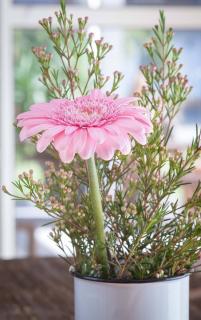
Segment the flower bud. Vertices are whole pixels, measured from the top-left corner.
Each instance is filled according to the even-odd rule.
[[[2,186],[2,190],[4,193],[8,193],[8,191],[5,185]]]

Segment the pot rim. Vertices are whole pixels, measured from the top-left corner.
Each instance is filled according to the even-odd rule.
[[[161,278],[157,279],[158,278],[153,278],[141,280],[135,280],[117,279],[103,279],[95,277],[87,276],[83,276],[79,273],[77,272],[72,273],[72,275],[76,278],[83,280],[86,280],[94,282],[102,283],[125,284],[135,284],[150,283],[154,283],[172,281],[179,280],[186,277],[189,277],[190,273],[186,273],[178,276],[174,276],[165,278]]]

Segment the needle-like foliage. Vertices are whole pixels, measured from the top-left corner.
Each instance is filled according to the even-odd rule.
[[[196,127],[194,140],[184,153],[169,148],[169,142],[172,135],[174,119],[191,90],[186,76],[181,75],[182,65],[178,62],[182,50],[173,46],[173,29],[166,29],[164,12],[160,12],[159,24],[153,28],[153,36],[149,42],[144,45],[151,62],[140,68],[146,82],[140,91],[134,94],[139,105],[150,110],[154,132],[150,135],[146,146],[135,144],[129,157],[116,153],[112,161],[106,162],[98,159],[97,164],[105,218],[105,230],[110,278],[131,279],[161,278],[184,274],[190,271],[199,257],[201,248],[201,226],[200,222],[201,202],[201,183],[198,184],[191,198],[181,205],[172,195],[186,183],[189,174],[193,171],[200,154],[200,131]],[[15,200],[28,200],[54,218],[55,223],[50,235],[64,254],[65,259],[74,266],[76,271],[84,275],[101,277],[101,266],[97,260],[94,247],[95,239],[93,219],[86,168],[84,162],[78,157],[70,164],[59,164],[54,148],[50,146],[49,151],[53,158],[53,162],[48,162],[44,182],[34,181],[32,171],[22,174],[14,184],[19,191],[18,195],[12,195]],[[86,95],[91,88],[104,88],[110,78],[101,73],[101,62],[112,47],[102,39],[94,41],[93,35],[86,32],[87,18],[79,18],[75,27],[73,17],[67,14],[63,1],[61,1],[61,10],[55,13],[57,24],[56,29],[51,18],[43,19],[40,23],[52,42],[54,50],[61,62],[61,68],[56,71],[52,65],[52,55],[43,47],[32,49],[40,64],[42,73],[41,82],[46,86],[51,97],[72,99],[79,95]],[[115,92],[123,78],[120,72],[114,71],[111,88],[107,93],[109,95]],[[68,243],[65,236],[71,240],[73,261],[68,258]],[[82,79],[80,71],[85,69],[86,77]],[[4,186],[4,191],[10,194]]]

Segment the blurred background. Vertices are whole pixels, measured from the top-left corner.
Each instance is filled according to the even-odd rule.
[[[175,28],[175,46],[184,48],[181,61],[184,65],[184,72],[189,76],[189,80],[194,88],[188,100],[176,120],[176,126],[171,144],[176,148],[184,149],[194,135],[196,122],[201,127],[201,0],[81,0],[67,1],[68,11],[74,13],[76,17],[81,16],[89,16],[89,32],[93,32],[97,38],[102,36],[115,47],[104,63],[103,67],[106,74],[110,74],[117,69],[125,74],[119,93],[124,96],[130,95],[141,87],[143,80],[139,70],[139,65],[147,63],[147,59],[143,45],[150,37],[151,27],[158,22],[158,9],[165,9],[168,25]],[[10,183],[18,174],[31,168],[35,171],[35,178],[42,178],[44,160],[48,160],[44,154],[39,156],[31,145],[25,143],[20,144],[15,130],[12,124],[17,114],[28,109],[30,104],[45,101],[47,96],[46,91],[38,80],[41,71],[31,51],[32,46],[48,45],[47,37],[39,27],[38,20],[51,15],[58,9],[58,0],[1,0],[0,7],[0,155],[0,183],[12,187]],[[48,239],[49,228],[40,226],[50,221],[47,216],[26,202],[15,202],[1,193],[0,198],[0,258],[7,258],[46,255],[57,255],[57,250],[52,242]],[[192,188],[201,176],[201,164],[198,160],[195,174],[190,177],[192,184],[189,188],[181,191],[178,196],[184,201],[191,192]]]

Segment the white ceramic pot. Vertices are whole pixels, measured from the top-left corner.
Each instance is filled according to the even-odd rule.
[[[75,277],[74,279],[75,301],[75,320],[189,320],[189,275],[172,278],[164,280],[122,283],[97,281]]]

